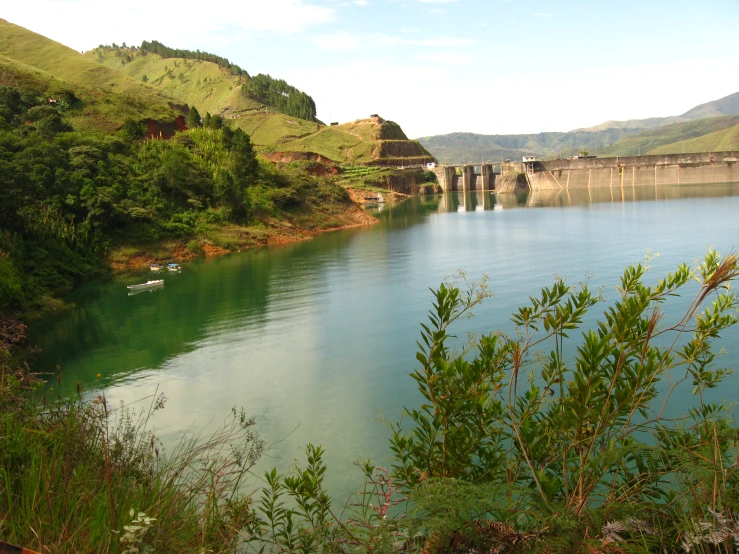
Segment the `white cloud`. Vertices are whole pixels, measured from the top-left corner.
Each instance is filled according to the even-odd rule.
[[[367,0],[355,0],[354,4],[355,3],[358,6],[363,7],[367,5]]]
[[[438,53],[434,53],[424,52],[417,55],[420,59],[438,62],[457,64],[458,63],[466,63],[472,60],[472,56],[468,54]]]
[[[321,49],[332,51],[345,51],[384,47],[400,46],[449,47],[457,47],[472,44],[473,40],[468,38],[440,37],[425,39],[416,39],[380,34],[352,34],[344,31],[333,33],[316,35],[313,39],[313,43]]]
[[[3,17],[9,21],[30,29],[78,50],[89,49],[101,43],[122,42],[137,44],[144,40],[156,39],[174,47],[195,49],[216,40],[228,31],[233,41],[259,33],[272,33],[282,35],[296,34],[310,27],[332,21],[336,15],[334,9],[313,3],[309,0],[211,0],[205,10],[202,2],[194,0],[158,0],[151,2],[102,3],[98,0],[23,0],[3,5]]]
[[[321,49],[331,51],[345,51],[362,49],[365,45],[364,41],[357,35],[353,35],[344,31],[340,31],[335,33],[316,35],[313,39],[313,43]]]

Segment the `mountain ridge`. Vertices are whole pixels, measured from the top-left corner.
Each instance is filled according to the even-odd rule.
[[[584,150],[597,155],[634,155],[650,153],[658,148],[660,153],[677,153],[685,147],[700,144],[711,150],[727,142],[725,134],[732,125],[726,125],[728,120],[720,118],[739,116],[739,92],[696,106],[677,116],[659,117],[619,121],[611,120],[592,127],[575,129],[567,132],[546,132],[531,134],[487,135],[471,133],[453,133],[417,138],[419,142],[438,158],[449,163],[464,163],[471,160],[496,160],[501,157],[515,159],[527,154],[546,159],[561,156],[568,157]],[[712,136],[711,140],[694,141],[703,134]],[[719,121],[710,122],[718,117]],[[703,130],[702,134],[695,134]]]

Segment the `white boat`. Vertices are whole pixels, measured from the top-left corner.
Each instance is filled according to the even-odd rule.
[[[378,192],[377,196],[366,196],[365,195],[364,200],[366,204],[379,204],[384,203],[384,199],[381,193]]]
[[[165,280],[149,280],[145,283],[140,284],[136,284],[127,286],[127,290],[140,290],[151,289],[163,286]]]
[[[152,263],[151,265],[150,263],[150,270],[153,271],[159,271],[164,267],[160,264],[156,263]]]
[[[170,263],[169,265],[168,263],[167,269],[168,271],[172,271],[177,272],[181,271],[181,267],[176,263]]]

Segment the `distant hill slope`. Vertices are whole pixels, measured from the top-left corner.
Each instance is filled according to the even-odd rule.
[[[739,124],[739,116],[724,116],[720,117],[713,117],[670,125],[650,130],[624,138],[608,147],[598,151],[598,155],[605,156],[621,156],[654,153],[659,149],[659,153],[681,153],[685,142],[691,142],[691,144],[705,144],[706,148],[699,150],[690,149],[684,151],[689,152],[717,150],[717,144],[721,140],[711,139],[700,142],[692,142],[696,139],[720,133],[714,137],[722,136],[729,129]]]
[[[195,106],[203,116],[208,112],[228,118],[252,110],[257,110],[265,106],[249,98],[241,92],[241,86],[245,81],[245,77],[230,74],[228,70],[212,62],[180,58],[165,58],[155,53],[129,48],[98,47],[85,53],[85,57],[92,63],[103,66],[122,74],[140,83],[144,82],[163,91],[169,95],[190,106]]]
[[[332,126],[321,126],[313,133],[279,142],[274,146],[273,151],[284,159],[305,157],[309,159],[315,154],[336,161],[349,164],[360,164],[390,166],[406,166],[427,163],[436,159],[417,141],[409,140],[398,124],[390,121],[386,121],[377,115],[369,118]]]
[[[717,100],[702,104],[682,114],[682,117],[694,119],[727,115],[735,115],[739,114],[739,92],[737,92]]]
[[[542,158],[572,155],[582,150],[599,155],[636,155],[640,152],[644,154],[653,150],[681,152],[683,147],[711,146],[707,150],[715,149],[728,140],[721,133],[734,124],[726,116],[739,116],[739,92],[692,108],[679,116],[649,118],[641,120],[609,121],[593,127],[578,129],[569,132],[514,135],[483,135],[468,133],[456,133],[418,138],[420,142],[433,154],[443,161],[449,163],[461,163],[483,159],[496,160],[502,158],[517,159],[524,155],[532,155]],[[716,132],[719,133],[703,141],[695,141],[698,137]]]
[[[155,88],[129,78],[121,73],[95,63],[76,51],[24,28],[0,19],[0,85],[25,82],[32,83],[40,92],[67,89],[71,90],[87,104],[87,115],[79,120],[81,125],[110,130],[120,127],[126,116],[141,120],[149,119],[171,123],[181,113],[174,98]]]
[[[429,162],[435,158],[417,142],[409,140],[397,124],[374,118],[330,126],[284,114],[272,107],[256,101],[245,94],[241,86],[250,79],[245,75],[235,75],[226,68],[208,61],[179,58],[164,58],[157,54],[130,48],[100,47],[85,53],[89,59],[137,80],[159,88],[179,101],[195,107],[202,116],[207,112],[220,115],[249,134],[253,143],[264,156],[276,161],[283,160],[290,161],[303,159],[329,161],[345,164],[404,165]]]
[[[535,134],[507,135],[484,135],[469,133],[456,133],[418,138],[419,142],[443,163],[463,163],[469,161],[512,159],[517,159],[524,155],[533,155],[539,157],[564,155],[569,156],[583,149],[594,150],[610,145],[622,138],[638,131],[630,129],[609,128],[599,131],[548,132]]]
[[[736,123],[729,127],[722,129],[694,138],[671,143],[659,147],[649,151],[648,154],[672,154],[684,152],[708,152],[735,151],[739,150],[739,118],[733,117],[732,120]]]

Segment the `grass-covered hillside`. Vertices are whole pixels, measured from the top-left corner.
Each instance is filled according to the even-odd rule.
[[[145,83],[164,92],[190,106],[195,106],[201,114],[218,114],[225,118],[231,118],[251,110],[260,110],[264,105],[246,96],[241,89],[246,77],[231,74],[227,69],[209,61],[181,58],[165,58],[156,53],[145,50],[110,46],[96,48],[85,53],[85,57],[88,62],[111,69],[139,83]]]
[[[140,48],[126,48],[111,45],[97,48],[84,54],[88,59],[124,74],[135,80],[160,88],[181,102],[195,107],[201,115],[216,114],[249,134],[254,145],[265,156],[275,161],[311,160],[326,161],[342,164],[411,165],[433,160],[433,156],[416,141],[410,141],[397,124],[375,117],[327,127],[313,118],[292,115],[283,107],[269,103],[272,95],[264,89],[263,76],[249,77],[246,71],[235,73],[225,66],[207,60],[168,57]],[[285,83],[273,80],[280,83],[289,90],[296,90]],[[262,103],[255,96],[262,98]]]
[[[685,152],[705,152],[734,151],[739,150],[739,120],[736,118],[731,118],[736,123],[728,128],[722,129],[694,138],[671,143],[660,147],[650,151],[649,154],[671,154]]]
[[[522,156],[553,157],[560,155],[567,156],[577,153],[582,149],[593,150],[610,145],[622,138],[639,131],[629,128],[611,128],[598,131],[551,132],[532,134],[502,135],[485,135],[470,133],[454,133],[419,138],[418,141],[443,163],[457,164],[471,161],[476,163],[481,160],[498,161],[505,159],[520,160]]]
[[[427,149],[444,163],[463,163],[469,161],[509,159],[519,159],[524,155],[533,155],[540,158],[568,157],[583,150],[602,156],[613,155],[634,155],[650,153],[674,153],[704,151],[732,149],[732,133],[727,130],[739,121],[731,118],[739,115],[739,92],[699,105],[678,116],[656,117],[639,120],[609,121],[596,126],[564,132],[511,135],[485,135],[469,133],[460,133],[423,137],[418,139]]]
[[[171,122],[182,113],[177,107],[178,101],[161,90],[130,78],[121,73],[97,64],[76,51],[24,28],[0,19],[0,85],[19,85],[26,89],[54,98],[60,92],[70,91],[83,102],[85,109],[74,122],[78,126],[109,131],[119,129],[128,116],[140,121],[149,119],[162,122]]]
[[[282,158],[305,156],[309,158],[314,154],[343,163],[392,166],[415,165],[421,164],[434,160],[433,156],[418,142],[409,140],[398,124],[375,116],[369,118],[332,126],[322,126],[312,133],[299,137],[279,140],[271,150]]]
[[[600,156],[622,156],[644,154],[695,152],[726,150],[732,149],[732,137],[736,137],[739,124],[739,116],[723,116],[703,119],[670,125],[647,131],[624,138],[607,148],[597,151]],[[735,148],[739,146],[739,141],[736,142]]]

